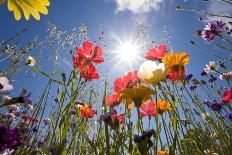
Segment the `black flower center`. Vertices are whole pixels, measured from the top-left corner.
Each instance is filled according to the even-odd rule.
[[[0,89],[3,89],[4,86],[0,83]]]

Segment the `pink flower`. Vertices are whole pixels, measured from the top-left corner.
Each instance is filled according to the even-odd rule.
[[[147,104],[145,103],[144,103],[139,107],[141,108],[143,112],[140,112],[141,117],[149,116],[149,119],[151,117],[155,117],[157,114],[155,107],[155,102],[151,102]]]
[[[230,89],[225,90],[222,98],[222,102],[225,103],[232,103],[232,88],[228,88]]]

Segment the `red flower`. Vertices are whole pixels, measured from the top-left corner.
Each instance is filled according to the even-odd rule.
[[[120,104],[117,94],[113,94],[115,95],[109,96],[110,95],[106,96],[106,104],[109,106],[115,106]]]
[[[166,45],[164,44],[162,44],[158,47],[160,48],[153,48],[149,49],[149,50],[146,55],[145,58],[149,60],[161,60],[164,56],[166,53]]]
[[[117,78],[114,82],[114,89],[116,93],[117,93],[123,90],[123,89],[127,88],[132,85],[138,82],[139,80],[138,75],[137,77],[137,72],[139,71],[136,71],[132,72],[127,73],[127,75],[126,75],[121,78]]]
[[[89,64],[91,65],[87,66],[87,68],[83,69],[81,73],[80,72],[80,77],[83,78],[85,78],[86,81],[90,81],[95,79],[99,79],[99,75],[96,71],[95,66],[94,68],[93,64]]]
[[[77,48],[77,55],[81,58],[86,59],[91,62],[98,63],[104,62],[104,60],[101,56],[103,53],[103,51],[101,47],[97,45],[93,46],[92,43],[93,42],[88,41],[84,41],[83,44],[83,48]]]
[[[93,118],[96,113],[96,110],[91,109],[88,105],[85,105],[80,107],[81,116],[84,117],[89,118]]]
[[[179,68],[179,70],[177,71],[173,71],[169,73],[168,72],[167,78],[172,81],[174,81],[172,82],[178,81],[182,78],[185,78],[185,69],[183,68]]]
[[[232,88],[225,90],[222,98],[222,102],[225,103],[232,103]]]
[[[120,115],[115,114],[111,116],[111,121],[115,124],[124,124],[125,120],[125,114],[122,114]]]
[[[150,117],[155,117],[157,115],[155,107],[155,102],[151,102],[148,104],[145,103],[140,106],[140,107],[143,111],[144,112],[140,112],[141,117],[149,116]]]

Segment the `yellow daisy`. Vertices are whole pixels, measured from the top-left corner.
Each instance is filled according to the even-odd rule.
[[[189,63],[190,59],[188,54],[184,52],[178,52],[176,53],[172,52],[168,54],[167,54],[162,58],[162,62],[166,65],[167,72],[176,72],[183,71],[185,65],[187,65]]]
[[[14,15],[16,20],[20,20],[22,12],[23,12],[24,15],[26,20],[29,20],[31,14],[36,20],[40,20],[40,14],[38,13],[44,14],[48,14],[48,10],[47,8],[50,4],[49,0],[8,0],[8,9],[9,11],[13,11]],[[0,0],[0,4],[4,3],[7,0]]]
[[[143,103],[150,99],[151,97],[151,95],[155,94],[155,91],[145,86],[141,85],[140,86],[136,86],[129,88],[124,89],[126,90],[121,91],[119,95],[119,99],[120,101],[125,100],[127,104],[128,109],[130,109],[133,101],[133,103],[134,103],[136,107],[140,107],[142,103]]]

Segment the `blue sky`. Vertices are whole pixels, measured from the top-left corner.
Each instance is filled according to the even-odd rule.
[[[49,8],[49,14],[45,16],[43,14],[40,21],[36,21],[31,18],[29,22],[23,19],[20,21],[15,21],[12,13],[7,11],[6,4],[1,7],[0,12],[1,27],[0,32],[0,40],[7,40],[16,33],[34,22],[36,23],[30,30],[17,40],[22,43],[31,39],[35,35],[39,35],[40,38],[45,37],[47,26],[48,21],[58,26],[63,30],[71,31],[74,28],[78,28],[82,22],[87,24],[89,31],[89,35],[90,39],[96,39],[101,21],[104,21],[105,41],[106,47],[104,52],[109,53],[109,60],[98,69],[105,71],[107,71],[107,77],[113,80],[117,76],[122,75],[129,71],[128,64],[116,64],[115,56],[110,53],[117,44],[113,38],[116,36],[125,40],[129,38],[130,35],[135,36],[136,28],[136,20],[150,27],[150,38],[156,41],[158,40],[164,25],[171,36],[170,43],[174,50],[175,51],[185,51],[189,54],[191,59],[190,63],[186,69],[187,73],[192,73],[197,76],[199,75],[206,63],[214,58],[208,55],[207,51],[219,51],[214,48],[204,43],[201,38],[194,36],[195,29],[203,29],[204,25],[198,21],[198,15],[190,12],[182,12],[176,11],[175,7],[179,5],[183,7],[218,11],[212,8],[218,6],[213,0],[207,3],[203,3],[200,1],[164,0],[151,0],[151,4],[146,6],[138,1],[134,0],[67,0],[63,1],[51,1],[51,5]],[[190,40],[193,40],[200,44],[198,49],[190,44]],[[224,13],[230,13],[231,10],[220,8],[219,11],[227,11]],[[138,61],[133,68],[138,68],[142,61]],[[70,70],[68,65],[64,64],[63,70]],[[42,67],[46,70],[52,64],[47,64]],[[45,56],[51,54],[50,51],[44,51]],[[35,81],[32,80],[27,82],[26,87]],[[142,58],[146,51],[143,51]],[[102,74],[104,79],[106,74]],[[32,56],[35,51],[32,51]],[[23,77],[21,73],[19,76]]]

